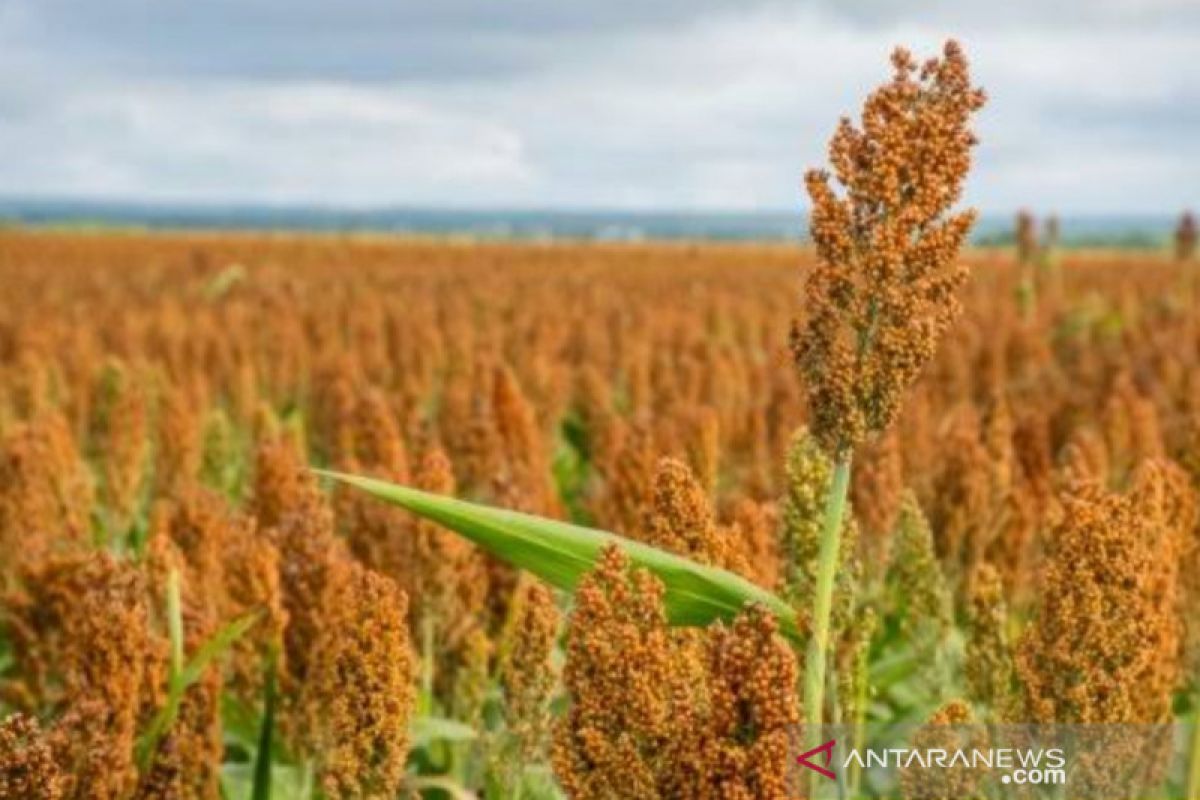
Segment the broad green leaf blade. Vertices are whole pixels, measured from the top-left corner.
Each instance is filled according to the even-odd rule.
[[[778,617],[782,633],[795,640],[800,637],[794,610],[780,598],[729,571],[702,565],[668,552],[603,531],[437,495],[375,479],[318,469],[316,473],[352,486],[455,531],[497,557],[534,574],[558,588],[572,592],[583,575],[593,568],[603,548],[615,543],[625,551],[635,566],[650,570],[664,583],[666,613],[671,624],[703,626],[717,620],[730,620],[749,603],[760,603]]]

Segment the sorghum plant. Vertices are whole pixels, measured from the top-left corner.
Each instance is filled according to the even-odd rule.
[[[809,171],[805,180],[813,205],[810,225],[818,262],[806,279],[804,319],[793,327],[793,353],[809,394],[812,432],[836,466],[827,500],[813,603],[813,628],[805,674],[805,710],[811,727],[823,721],[830,609],[853,449],[893,423],[904,393],[933,354],[938,341],[959,310],[954,291],[967,276],[955,260],[975,217],[973,212],[951,213],[970,166],[970,151],[976,140],[969,128],[970,116],[984,104],[984,93],[971,85],[966,59],[959,44],[948,41],[942,57],[920,65],[902,48],[893,54],[894,79],[874,92],[864,104],[861,130],[844,118],[829,145],[833,176],[822,170]],[[845,189],[840,197],[830,185],[831,176]]]
[[[396,796],[402,782],[408,749],[408,725],[413,705],[413,690],[416,671],[406,621],[407,599],[391,580],[350,561],[340,561],[332,570],[322,603],[325,616],[319,635],[313,644],[311,664],[301,696],[306,718],[304,739],[314,757],[325,794],[331,799],[387,800]]]
[[[1189,211],[1182,214],[1175,233],[1175,247],[1177,260],[1183,262],[1191,260],[1195,254],[1197,239],[1197,224],[1195,215]]]

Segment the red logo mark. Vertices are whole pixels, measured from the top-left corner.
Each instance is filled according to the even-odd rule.
[[[836,780],[835,773],[827,768],[832,762],[832,750],[837,740],[829,740],[823,744],[802,754],[797,757],[798,764],[808,768],[831,780]],[[825,767],[809,761],[810,757],[824,753],[824,759]]]

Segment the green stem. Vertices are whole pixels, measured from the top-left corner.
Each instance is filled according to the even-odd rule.
[[[431,715],[433,707],[435,643],[434,620],[432,613],[427,610],[421,616],[421,648],[422,652],[421,675],[421,695],[419,701],[421,715]]]
[[[863,647],[856,660],[855,671],[856,695],[853,736],[854,746],[860,753],[866,744],[866,726],[867,704],[869,697],[869,645]],[[850,797],[858,797],[862,776],[859,764],[855,761],[852,765],[850,783]]]
[[[811,633],[807,655],[805,674],[804,703],[808,731],[807,737],[812,746],[818,745],[824,717],[826,670],[828,658],[833,591],[839,559],[840,542],[851,470],[851,455],[848,450],[837,459],[826,503],[819,547]]]
[[[184,657],[184,645],[182,609],[179,572],[172,568],[168,573],[166,584],[166,607],[171,656],[170,667],[170,677],[173,682],[182,673]]]
[[[277,655],[273,648],[265,660],[264,673],[264,709],[255,759],[252,792],[252,800],[270,800],[272,793],[272,742],[274,731]]]
[[[1196,713],[1193,725],[1189,774],[1188,779],[1186,797],[1190,799],[1195,798],[1200,798],[1200,712]]]

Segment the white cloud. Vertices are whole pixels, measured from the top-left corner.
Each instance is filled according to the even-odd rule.
[[[358,81],[352,68],[324,78],[246,67],[244,75],[131,70],[86,51],[51,55],[28,46],[33,5],[26,4],[18,24],[0,14],[0,149],[22,157],[0,161],[0,185],[11,193],[307,203],[742,208],[785,208],[797,204],[802,169],[821,162],[837,116],[856,111],[864,93],[888,76],[887,52],[899,42],[928,55],[949,35],[961,37],[992,100],[978,122],[983,141],[967,197],[987,209],[1003,211],[1022,205],[1068,212],[1169,211],[1197,202],[1200,183],[1200,114],[1200,33],[1191,0],[1104,0],[1094,3],[931,2],[928,13],[903,15],[872,0],[853,4],[707,4],[690,16],[591,30],[583,24],[528,33],[531,62],[519,69],[473,70],[456,63],[442,76],[420,72]],[[505,48],[519,47],[521,24],[505,27]],[[454,34],[441,19],[438,35]],[[470,59],[466,45],[452,57]]]
[[[323,84],[241,85],[150,85],[96,87],[61,97],[35,115],[0,124],[0,150],[24,154],[3,166],[4,183],[26,193],[49,196],[132,197],[206,201],[239,200],[306,203],[363,204],[395,202],[422,186],[469,192],[475,187],[495,191],[528,183],[533,168],[525,161],[520,135],[504,125],[424,104],[387,88]]]

